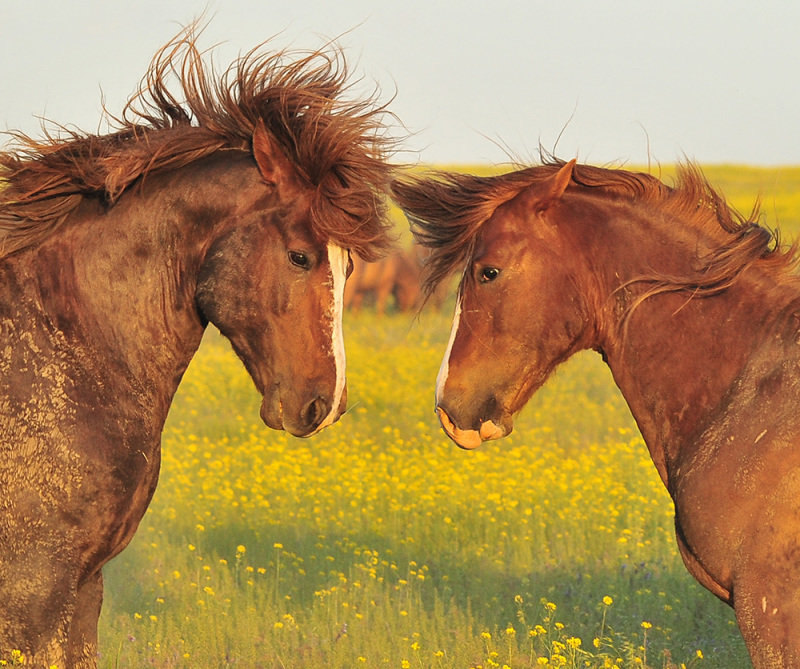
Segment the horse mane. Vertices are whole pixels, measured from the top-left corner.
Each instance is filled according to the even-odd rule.
[[[12,148],[0,154],[0,257],[39,242],[59,227],[84,198],[93,197],[110,206],[133,184],[153,171],[179,168],[223,149],[250,150],[255,125],[262,121],[302,177],[315,189],[311,211],[313,232],[372,260],[391,244],[385,197],[392,171],[386,160],[396,141],[386,136],[386,106],[377,104],[377,89],[364,100],[345,99],[353,84],[342,50],[329,43],[323,50],[264,52],[267,41],[237,59],[218,77],[197,46],[198,24],[191,24],[157,52],[139,86],[117,118],[104,111],[112,132],[100,136],[57,125],[56,137],[45,128],[41,141],[19,132],[11,132]],[[177,80],[177,91],[170,90],[171,81]]]
[[[788,274],[797,264],[796,244],[783,250],[778,233],[759,225],[759,202],[755,203],[750,216],[743,216],[728,205],[724,197],[710,185],[697,165],[691,163],[679,165],[675,186],[669,186],[654,176],[644,173],[579,164],[575,165],[567,192],[590,191],[613,199],[645,203],[684,221],[688,225],[703,226],[720,244],[708,255],[698,259],[696,270],[688,277],[642,276],[633,281],[651,284],[639,301],[658,293],[685,290],[700,294],[711,294],[726,289],[744,269],[758,260]],[[443,171],[401,175],[392,182],[393,197],[409,218],[416,242],[431,249],[424,277],[425,294],[429,296],[446,277],[461,269],[471,256],[478,231],[500,205],[512,199],[527,187],[552,177],[565,163],[549,157],[544,164],[493,176],[479,176]]]

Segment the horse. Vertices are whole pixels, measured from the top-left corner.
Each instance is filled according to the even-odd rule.
[[[29,666],[89,669],[96,666],[98,619],[102,601],[102,567],[130,542],[156,488],[160,459],[160,436],[173,395],[210,322],[228,338],[263,397],[260,414],[266,426],[306,438],[337,421],[346,405],[345,355],[342,332],[343,292],[353,253],[372,260],[392,244],[384,208],[391,172],[387,159],[394,146],[378,92],[351,100],[351,76],[341,50],[330,43],[315,51],[270,49],[266,41],[218,73],[198,50],[196,26],[184,29],[156,53],[143,80],[119,118],[106,115],[112,130],[102,135],[63,128],[38,140],[16,131],[11,149],[0,154],[0,545],[0,658],[21,653]]]
[[[405,312],[416,309],[421,293],[421,284],[422,264],[416,249],[403,249],[385,256],[372,263],[364,262],[356,257],[352,274],[346,285],[344,301],[345,307],[353,311],[358,311],[367,297],[374,296],[376,313],[381,314],[385,313],[390,297],[394,297],[395,305],[398,311]]]
[[[451,333],[436,381],[435,409],[446,435],[467,450],[511,433],[514,416],[559,364],[582,348],[601,353],[634,416],[656,468],[674,503],[676,540],[687,570],[706,588],[732,607],[755,668],[800,667],[800,286],[796,245],[782,245],[778,233],[758,224],[758,203],[749,217],[736,213],[693,163],[682,165],[673,186],[646,174],[561,161],[547,156],[543,163],[488,178],[448,172],[398,175],[392,186],[393,197],[409,218],[416,240],[432,250],[426,281],[428,291],[454,270],[462,271]]]

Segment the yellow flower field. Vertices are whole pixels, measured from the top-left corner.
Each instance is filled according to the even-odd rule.
[[[258,420],[259,397],[224,338],[210,332],[181,386],[164,437],[164,460],[160,487],[132,545],[106,569],[107,596],[101,626],[102,667],[396,667],[665,666],[696,663],[701,650],[704,666],[737,666],[744,652],[729,611],[686,575],[674,546],[671,504],[607,370],[594,354],[583,354],[566,366],[523,412],[511,437],[466,453],[443,437],[432,411],[433,381],[448,332],[448,314],[424,314],[416,321],[398,314],[381,318],[369,312],[347,318],[351,410],[337,424],[311,440],[300,440],[266,429]]]

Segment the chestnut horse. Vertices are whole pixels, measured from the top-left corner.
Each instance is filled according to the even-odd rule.
[[[352,275],[346,285],[344,300],[345,307],[358,312],[366,297],[373,296],[375,301],[375,309],[378,314],[383,314],[388,306],[390,296],[394,297],[396,309],[401,312],[410,311],[417,307],[421,292],[422,262],[414,248],[389,254],[371,263],[354,258]]]
[[[0,659],[17,649],[34,667],[85,668],[96,666],[97,624],[102,598],[102,566],[129,543],[155,490],[159,469],[161,432],[173,395],[210,321],[229,339],[262,394],[261,417],[268,426],[306,437],[336,421],[346,403],[345,360],[341,324],[343,292],[352,252],[372,259],[390,240],[383,208],[391,170],[385,161],[392,144],[375,98],[347,100],[350,76],[340,51],[329,46],[318,52],[265,52],[262,46],[236,61],[220,78],[204,65],[190,27],[160,50],[112,134],[101,136],[78,133],[37,141],[17,133],[17,148],[0,156],[0,303]]]
[[[401,177],[393,184],[394,197],[410,218],[417,240],[433,250],[427,282],[429,289],[455,269],[463,269],[452,332],[436,384],[436,409],[445,432],[464,449],[510,433],[512,419],[558,364],[580,349],[594,349],[603,355],[636,420],[659,473],[674,502],[677,541],[686,567],[701,584],[732,606],[755,667],[800,667],[800,281],[794,273],[795,249],[781,249],[776,237],[754,221],[734,213],[694,166],[683,167],[673,188],[646,174],[552,161],[492,178],[449,173]]]

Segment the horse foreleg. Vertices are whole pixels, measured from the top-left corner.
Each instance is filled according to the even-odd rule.
[[[385,314],[391,293],[391,286],[381,285],[375,290],[375,297],[376,313],[380,315]]]
[[[103,584],[102,573],[99,571],[87,579],[80,587],[78,591],[74,613],[68,633],[66,654],[69,667],[73,667],[77,669],[92,669],[96,666],[97,650],[97,630],[103,595]]]
[[[6,660],[12,652],[19,651],[25,658],[25,665],[38,668],[55,666],[59,669],[93,669],[96,665],[97,623],[102,597],[102,579],[100,573],[94,574],[77,587],[69,585],[71,564],[57,561],[40,561],[30,558],[22,563],[0,564],[0,593],[4,599],[0,604],[0,659]]]
[[[793,589],[796,584],[790,582],[776,583],[774,588],[763,584],[758,588],[736,588],[735,593],[734,609],[739,626],[753,663],[754,669],[800,669],[800,604],[795,597],[780,591]]]
[[[797,530],[797,516],[793,508],[779,508],[761,518],[757,527],[737,551],[739,558],[735,573],[733,592],[733,604],[738,624],[756,669],[774,668],[789,669],[800,669],[800,585],[797,580],[800,569],[800,537]]]
[[[78,588],[72,609],[72,615],[62,618],[62,624],[54,630],[49,639],[39,638],[36,651],[26,655],[26,665],[37,667],[48,667],[55,666],[59,669],[95,669],[97,664],[97,629],[102,599],[102,574],[98,572],[89,578]]]

